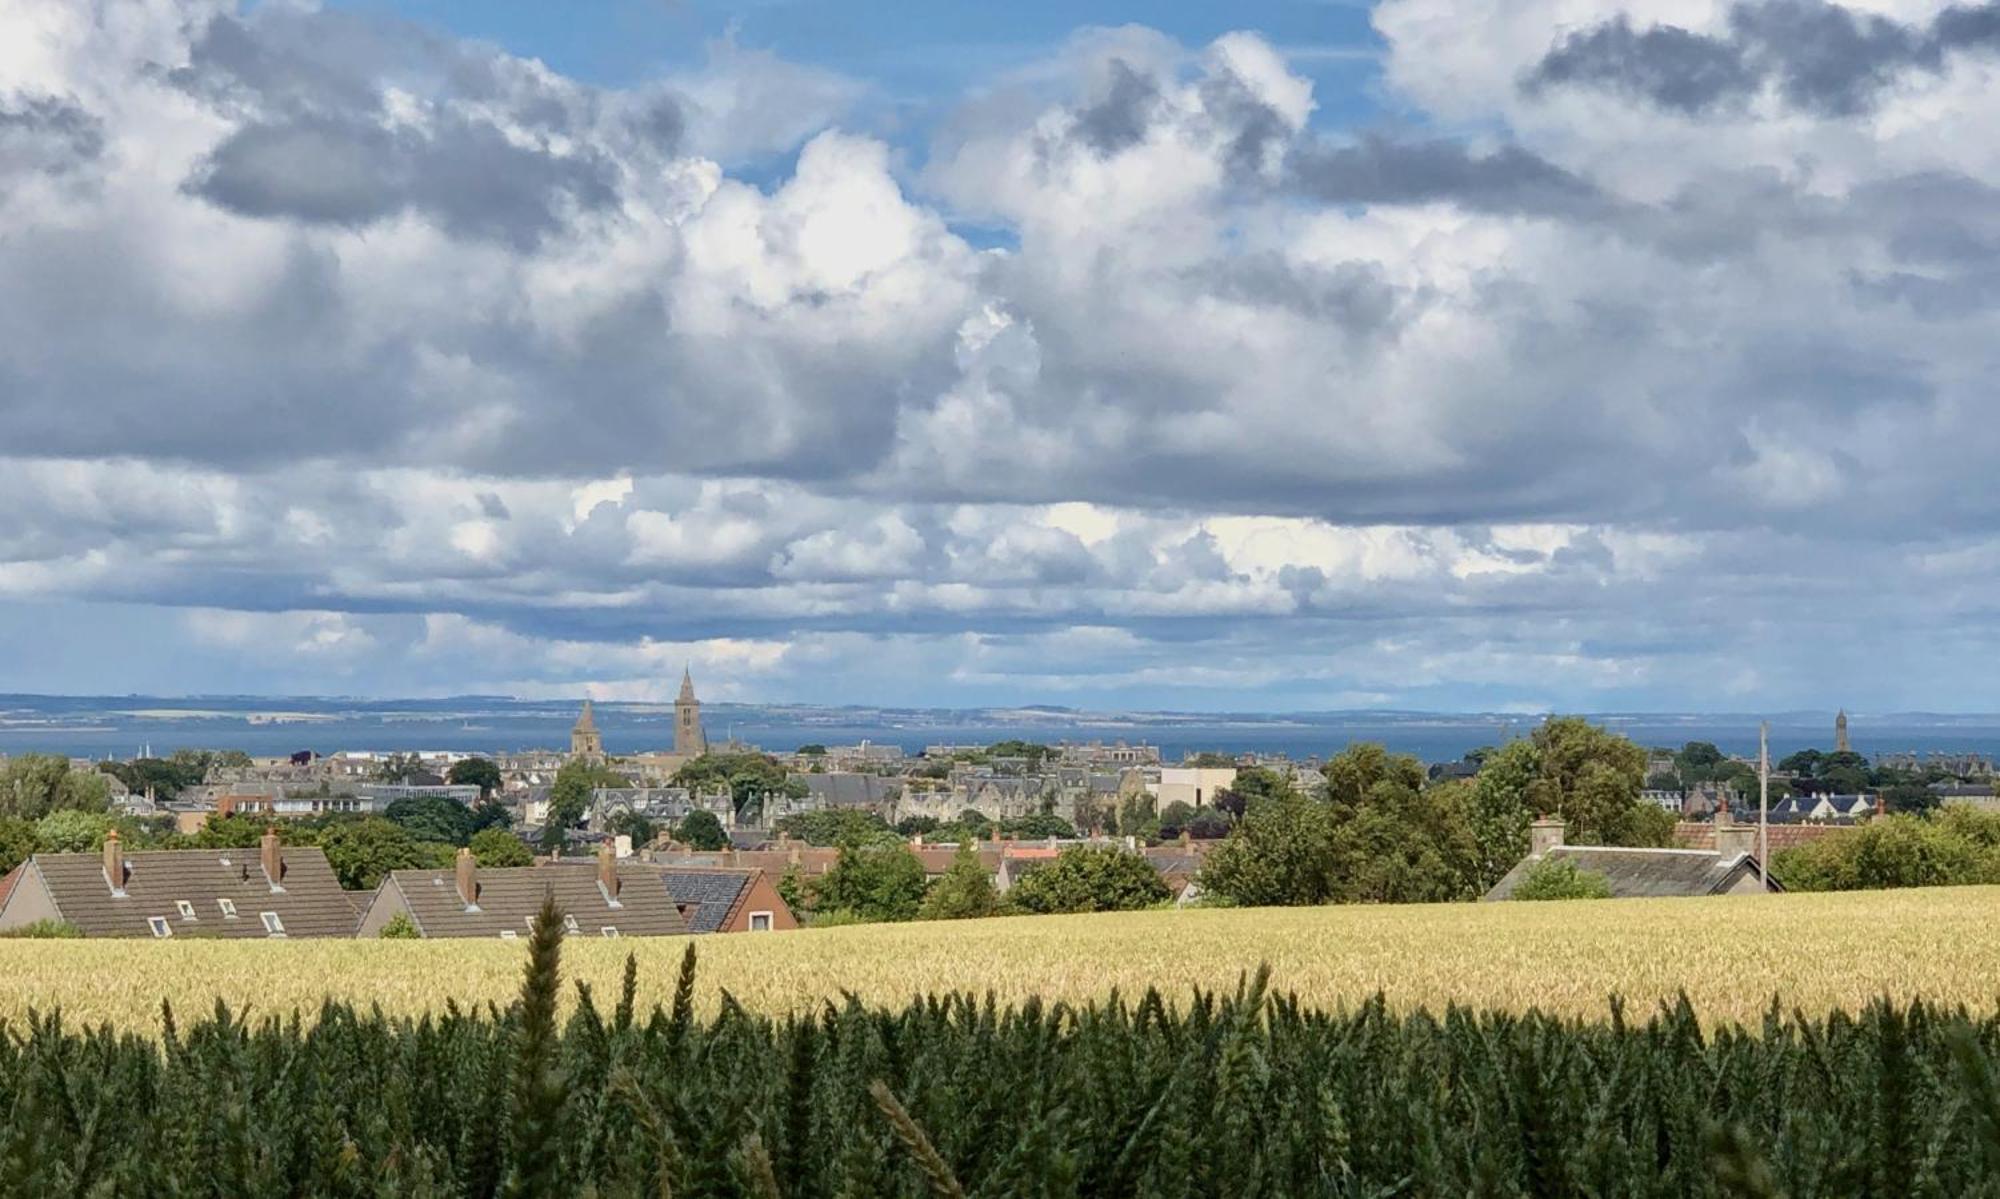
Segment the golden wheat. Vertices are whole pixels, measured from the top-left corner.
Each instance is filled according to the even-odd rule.
[[[1159,986],[1170,1000],[1182,1001],[1191,986],[1226,987],[1263,961],[1273,966],[1273,985],[1323,1007],[1357,1003],[1381,990],[1398,1009],[1459,1003],[1602,1017],[1614,992],[1640,1011],[1684,991],[1709,1021],[1755,1022],[1774,996],[1811,1012],[1858,1007],[1876,995],[1919,996],[1989,1008],[2000,991],[2000,887],[1866,893],[1564,903],[1178,911],[854,927],[700,939],[700,992],[711,1007],[725,989],[748,1007],[773,1013],[808,1008],[846,992],[892,1004],[931,990],[994,991],[1003,1002],[1034,996],[1083,1000]],[[518,987],[524,943],[374,941],[200,942],[0,940],[0,1019],[60,1006],[67,1019],[155,1031],[163,997],[185,1018],[221,1000],[255,1015],[302,1011],[309,1020],[325,996],[402,1014],[510,998]],[[565,976],[589,982],[605,1006],[615,999],[625,955],[639,957],[642,1005],[668,1000],[685,939],[573,939],[564,950]]]

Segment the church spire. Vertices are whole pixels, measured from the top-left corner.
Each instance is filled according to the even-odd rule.
[[[684,703],[697,702],[691,676],[691,668],[684,665],[684,672],[677,702]]]

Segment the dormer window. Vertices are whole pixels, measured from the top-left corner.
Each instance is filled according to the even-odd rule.
[[[184,920],[192,921],[197,919],[193,904],[186,900],[176,900],[176,906],[180,916]]]

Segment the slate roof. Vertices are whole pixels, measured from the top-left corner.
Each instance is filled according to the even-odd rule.
[[[39,873],[62,920],[91,937],[152,937],[149,917],[167,917],[174,937],[266,938],[272,936],[261,919],[262,912],[276,912],[285,937],[352,937],[358,922],[356,909],[319,848],[287,846],[282,851],[281,890],[274,891],[263,871],[259,848],[243,848],[128,852],[123,898],[112,894],[101,853],[35,854],[27,870]],[[194,911],[192,919],[180,915],[177,902],[186,900]],[[232,902],[237,916],[225,917],[219,900]],[[15,890],[27,882],[25,872]]]
[[[426,937],[497,937],[506,929],[525,937],[546,893],[551,893],[582,935],[598,936],[605,927],[616,928],[619,936],[682,936],[690,930],[652,868],[636,863],[621,863],[618,868],[619,886],[615,909],[606,901],[593,862],[589,869],[568,865],[479,869],[475,874],[477,910],[468,909],[458,894],[453,869],[392,871],[384,885],[398,889],[419,931]]]
[[[900,781],[892,778],[855,772],[835,772],[819,774],[796,774],[791,777],[806,784],[810,798],[828,807],[857,807],[884,803],[901,793]]]
[[[1585,846],[1559,846],[1549,850],[1546,857],[1571,861],[1579,868],[1605,876],[1613,898],[1692,896],[1718,894],[1740,879],[1745,871],[1754,875],[1757,869],[1755,858],[1746,854],[1725,858],[1710,850],[1652,849]],[[1488,900],[1506,900],[1540,858],[1530,857],[1517,864],[1483,897]],[[1774,880],[1770,886],[1780,889]]]
[[[749,890],[759,872],[752,870],[661,868],[660,875],[667,891],[677,905],[681,905],[690,931],[698,934],[719,932],[727,927],[730,916]]]

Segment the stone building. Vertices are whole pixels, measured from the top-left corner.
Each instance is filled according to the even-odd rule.
[[[707,743],[700,716],[700,702],[696,696],[689,669],[684,669],[684,676],[675,705],[675,732],[674,753],[676,757],[689,758],[699,756],[707,751]]]
[[[595,723],[592,703],[587,698],[583,703],[580,715],[572,729],[570,751],[572,757],[591,759],[602,759],[604,755],[602,737]]]

